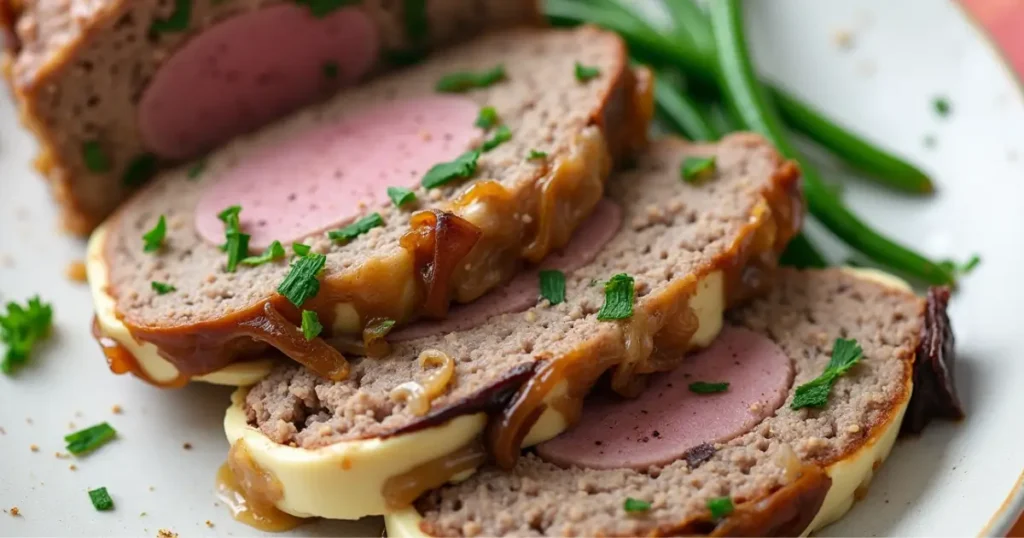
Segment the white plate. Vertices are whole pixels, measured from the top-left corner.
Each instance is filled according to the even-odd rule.
[[[991,50],[953,4],[938,0],[829,2],[810,0],[751,2],[749,19],[758,62],[771,77],[837,118],[924,165],[936,178],[941,192],[930,200],[901,198],[856,180],[845,181],[847,199],[880,227],[936,256],[965,257],[978,251],[984,260],[956,297],[951,311],[959,345],[958,382],[969,417],[963,424],[936,424],[920,438],[900,441],[863,501],[840,523],[825,529],[825,535],[1004,535],[1021,507],[1024,428],[1024,354],[1021,350],[1024,252],[1024,107],[1019,90]],[[29,165],[35,145],[18,124],[10,102],[0,100],[0,300],[21,300],[38,293],[55,304],[57,334],[18,375],[0,379],[0,508],[19,507],[18,518],[0,512],[0,535],[153,536],[163,527],[189,537],[208,535],[255,535],[253,530],[235,523],[213,496],[213,477],[228,448],[220,426],[229,390],[198,384],[179,391],[159,391],[131,378],[111,376],[89,330],[92,312],[86,287],[64,278],[65,265],[84,256],[81,242],[57,234],[53,209],[43,184]],[[83,459],[57,459],[65,433],[106,420],[119,430],[118,440]],[[320,522],[298,528],[293,535],[379,535],[379,522],[372,519],[357,524]],[[91,507],[86,490],[106,485],[116,504],[114,512],[98,513]],[[933,97],[948,96],[954,110],[948,118],[938,118],[932,107]],[[835,33],[852,32],[852,50],[838,48]],[[925,136],[937,138],[935,149],[925,148]],[[121,416],[110,412],[115,403],[125,408]],[[3,264],[5,254],[14,258],[13,268]]]

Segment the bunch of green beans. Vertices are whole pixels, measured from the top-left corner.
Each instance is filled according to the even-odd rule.
[[[811,215],[843,242],[887,269],[932,284],[955,284],[956,270],[951,262],[936,262],[878,233],[845,206],[814,166],[792,145],[788,129],[801,133],[883,185],[904,192],[923,194],[935,190],[931,180],[918,168],[840,126],[800,100],[758,80],[752,68],[743,30],[742,8],[740,0],[711,0],[707,14],[692,0],[667,0],[663,2],[672,20],[672,29],[657,30],[622,0],[547,0],[546,11],[552,21],[571,24],[593,23],[618,32],[629,45],[634,58],[656,67],[655,97],[658,112],[668,125],[694,140],[715,140],[724,134],[744,127],[768,138],[783,154],[799,163],[803,173],[805,193]],[[808,239],[801,234],[788,248],[782,262],[803,267],[822,267],[828,263]],[[695,101],[674,82],[676,72],[683,72],[689,92],[699,96]],[[729,106],[718,104],[719,97]]]

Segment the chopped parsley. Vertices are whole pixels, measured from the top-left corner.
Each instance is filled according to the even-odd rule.
[[[729,382],[707,382],[700,381],[689,384],[688,388],[690,391],[698,394],[707,394],[723,392],[727,390],[729,386]]]
[[[482,146],[482,151],[487,152],[492,150],[512,138],[512,131],[505,125],[501,125],[494,133],[491,138],[485,141]]]
[[[302,5],[308,8],[312,16],[316,18],[322,18],[339,9],[347,6],[357,4],[360,0],[294,0],[296,4]]]
[[[225,223],[225,227],[226,243],[221,247],[228,255],[228,260],[226,266],[226,272],[235,272],[239,263],[248,256],[248,246],[250,235],[241,232],[240,219],[241,206],[235,205],[227,208],[218,214],[218,218]]]
[[[117,431],[106,422],[104,422],[88,428],[75,432],[64,437],[66,444],[66,450],[72,454],[77,455],[92,451],[113,439]]]
[[[960,264],[950,260],[947,260],[939,263],[940,266],[948,272],[958,276],[963,276],[968,274],[974,270],[981,262],[980,254],[973,254],[966,263]]]
[[[734,506],[730,497],[719,497],[715,498],[712,498],[707,501],[707,506],[713,519],[718,520],[727,516],[734,511]]]
[[[406,28],[406,32],[412,42],[421,47],[429,36],[429,22],[426,4],[426,0],[403,0],[404,16]]]
[[[319,321],[317,313],[315,311],[307,310],[303,310],[302,313],[301,327],[304,337],[307,341],[317,337],[322,331],[323,327]]]
[[[48,337],[51,331],[53,314],[51,305],[41,301],[39,297],[35,296],[29,299],[25,308],[13,302],[6,303],[6,314],[0,316],[0,342],[4,343],[6,347],[5,353],[0,363],[0,370],[5,374],[12,374],[14,370],[27,362],[36,343]]]
[[[646,501],[641,500],[630,497],[627,497],[624,502],[623,507],[625,511],[629,513],[646,512],[651,509],[651,503]]]
[[[153,21],[150,27],[150,34],[181,32],[186,30],[190,23],[192,7],[192,0],[175,0],[174,4],[175,6],[174,10],[167,19],[157,20]]]
[[[486,106],[481,109],[474,125],[484,130],[488,130],[496,126],[500,122],[496,109],[492,106]]]
[[[328,236],[331,240],[338,241],[349,241],[365,233],[374,228],[383,226],[384,222],[382,217],[379,213],[375,212],[351,224],[340,229],[328,232]]]
[[[424,176],[421,181],[421,185],[428,189],[439,187],[456,179],[463,179],[471,177],[475,172],[477,167],[477,163],[481,153],[475,150],[464,153],[452,161],[438,164],[432,167]]]
[[[590,66],[586,66],[578,62],[575,63],[574,71],[576,79],[581,82],[586,82],[599,76],[600,76],[600,70],[596,67]]]
[[[292,249],[294,253],[298,256],[305,256],[309,254],[311,250],[311,246],[296,242],[292,244]]]
[[[108,511],[113,509],[114,505],[112,500],[106,488],[101,486],[100,488],[93,490],[89,490],[88,494],[95,509],[99,511]]]
[[[205,169],[207,163],[205,159],[201,159],[191,165],[187,170],[186,175],[189,180],[194,180],[198,178]]]
[[[157,281],[151,281],[151,288],[159,295],[164,295],[171,292],[176,291],[176,287],[170,284]]]
[[[688,183],[695,184],[708,178],[714,173],[716,166],[715,156],[709,157],[689,157],[685,158],[681,166],[680,172],[683,180]]]
[[[326,256],[318,253],[307,253],[294,261],[288,274],[278,287],[277,292],[289,300],[294,306],[299,307],[307,300],[313,297],[319,292],[320,284],[318,277],[320,273],[324,268],[326,263]]]
[[[83,159],[87,169],[91,172],[96,173],[105,173],[111,171],[112,165],[109,157],[105,152],[99,142],[94,140],[85,142],[82,147],[82,151]]]
[[[240,231],[240,213],[242,209],[240,205],[233,205],[221,211],[218,215],[218,219],[225,223],[226,231]]]
[[[325,79],[330,80],[334,80],[338,78],[339,72],[339,66],[337,62],[331,61],[326,61],[322,66],[322,73]]]
[[[945,97],[936,97],[933,101],[933,106],[936,112],[940,116],[945,117],[949,115],[951,111],[951,105],[949,100]]]
[[[545,159],[548,157],[548,153],[542,151],[531,149],[528,155],[527,160],[536,160]]]
[[[416,201],[417,197],[413,190],[401,187],[387,187],[387,195],[396,207],[399,207]]]
[[[602,321],[624,319],[629,318],[633,315],[634,287],[634,279],[627,274],[621,273],[613,276],[604,286],[605,294],[605,301],[597,314],[598,319]]]
[[[557,270],[544,270],[539,272],[540,286],[540,292],[541,296],[549,301],[552,305],[556,305],[565,301],[565,274]]]
[[[506,73],[503,65],[500,64],[490,69],[480,72],[459,72],[451,73],[442,77],[437,83],[435,87],[436,91],[446,93],[462,93],[477,88],[485,88],[505,79]]]
[[[265,264],[275,260],[282,259],[286,256],[286,252],[283,246],[279,241],[275,240],[268,247],[260,256],[250,256],[245,258],[240,261],[241,264],[252,266],[256,266]]]
[[[122,177],[122,183],[127,186],[134,187],[142,185],[150,179],[156,174],[158,167],[158,159],[154,154],[146,153],[138,156],[131,161],[125,171]]]
[[[160,215],[156,225],[142,236],[143,244],[144,242],[143,250],[148,253],[155,252],[162,248],[166,235],[166,220],[164,215]]]
[[[823,373],[816,378],[797,387],[790,407],[795,410],[808,407],[821,408],[826,406],[831,389],[836,379],[846,372],[860,360],[863,354],[863,350],[856,340],[837,338],[834,344],[831,358]]]

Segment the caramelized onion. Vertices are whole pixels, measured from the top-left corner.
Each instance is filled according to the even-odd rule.
[[[416,265],[426,291],[426,296],[422,311],[427,317],[442,318],[447,315],[451,293],[451,278],[460,263],[470,252],[482,236],[480,230],[464,219],[449,212],[431,210],[418,212],[412,216],[410,223],[411,230],[402,237],[400,242],[403,247],[413,253]]]
[[[475,469],[486,461],[486,453],[478,440],[456,451],[419,465],[406,472],[388,479],[382,487],[382,494],[389,509],[396,510],[410,506],[422,493],[441,486],[461,473]]]
[[[329,345],[321,338],[306,340],[299,328],[288,320],[268,301],[264,304],[263,314],[240,324],[240,331],[255,339],[272,344],[290,358],[305,366],[324,378],[340,382],[348,377],[350,365],[339,351]]]
[[[441,395],[445,393],[454,375],[455,361],[445,353],[434,349],[422,351],[418,359],[421,368],[432,368],[431,372],[426,375],[421,381],[410,381],[403,383],[392,389],[390,396],[393,400],[405,402],[413,414],[417,416],[423,416],[429,411],[432,401]]]
[[[374,358],[384,357],[390,353],[390,345],[385,338],[395,325],[395,321],[384,318],[374,318],[367,324],[362,333],[363,344],[364,348],[364,355]]]

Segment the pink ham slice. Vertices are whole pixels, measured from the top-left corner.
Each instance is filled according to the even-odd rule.
[[[635,400],[616,399],[612,396],[593,397],[586,402],[581,421],[568,431],[536,448],[539,456],[558,465],[600,469],[629,468],[642,470],[685,458],[690,450],[704,445],[727,441],[748,431],[783,404],[791,386],[794,373],[791,360],[775,343],[766,337],[743,328],[726,327],[710,347],[688,358],[674,371],[654,377],[644,393]],[[730,383],[726,392],[699,395],[689,390],[689,385],[697,381]]]
[[[591,216],[577,229],[566,248],[547,257],[538,268],[523,272],[506,285],[470,303],[453,307],[446,319],[434,321],[422,321],[397,331],[388,336],[388,340],[393,342],[410,340],[428,336],[470,329],[497,315],[523,311],[537,304],[539,296],[539,271],[556,269],[568,274],[590,263],[619,230],[622,219],[622,208],[610,200],[604,199],[599,202]]]
[[[150,151],[170,159],[182,159],[195,156],[215,147],[232,136],[252,130],[361,78],[376,64],[380,51],[380,41],[375,25],[359,8],[340,9],[320,18],[314,18],[307,8],[289,2],[236,16],[214,26],[187,42],[164,63],[145,90],[139,103],[138,124],[143,139]]]
[[[388,103],[335,123],[317,127],[264,148],[261,153],[248,156],[231,168],[223,171],[198,202],[195,225],[201,236],[210,243],[219,244],[224,242],[224,224],[216,217],[219,212],[232,205],[242,205],[241,220],[242,230],[251,235],[250,249],[260,251],[276,239],[286,244],[314,233],[347,224],[371,208],[390,203],[385,192],[388,186],[415,187],[428,169],[439,162],[451,160],[471,147],[483,134],[474,124],[479,106],[466,98],[454,96],[432,96]]]

